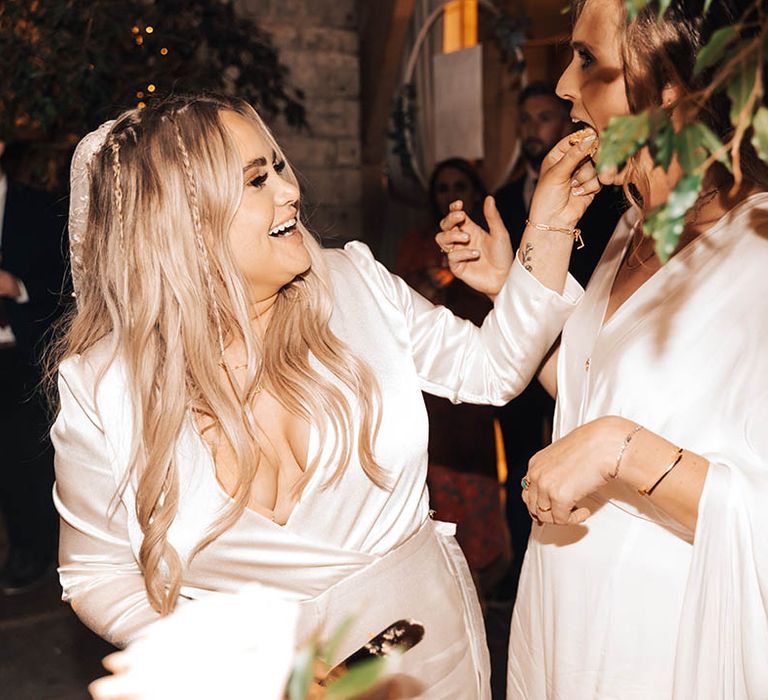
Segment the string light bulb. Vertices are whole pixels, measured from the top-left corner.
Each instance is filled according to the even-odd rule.
[[[142,101],[141,101],[137,103],[137,108],[139,109],[143,109],[146,107],[146,103]]]
[[[157,87],[153,84],[149,84],[147,87],[147,91],[151,93],[155,92],[156,88]]]
[[[165,47],[164,47],[160,49],[160,54],[164,56],[168,54],[168,49]]]
[[[142,99],[144,97],[144,93],[143,91],[139,91],[135,94],[138,99]]]
[[[134,25],[131,30],[133,34],[138,34],[140,31],[139,27]]]
[[[148,34],[149,34],[153,33],[154,29],[152,26],[148,26],[145,28],[145,32]]]

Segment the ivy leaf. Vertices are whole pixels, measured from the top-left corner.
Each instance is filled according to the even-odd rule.
[[[699,52],[697,56],[693,75],[697,75],[702,71],[718,62],[724,54],[725,50],[737,35],[737,30],[732,26],[728,26],[715,31],[712,35],[709,41]]]
[[[663,19],[664,15],[671,4],[672,0],[659,0],[659,10],[657,16],[659,20]]]
[[[347,673],[331,683],[327,686],[325,697],[329,700],[342,700],[354,697],[369,689],[382,677],[388,657],[375,657],[358,663],[351,667]]]
[[[753,125],[754,133],[751,142],[755,148],[760,158],[768,164],[768,108],[763,106],[758,109],[753,120]]]
[[[601,135],[598,159],[598,170],[603,171],[614,167],[620,169],[629,157],[635,153],[648,141],[650,130],[648,111],[639,114],[617,117],[612,117],[608,125]]]
[[[718,137],[709,127],[702,123],[696,123],[695,125],[698,135],[700,141],[707,150],[710,155],[716,154],[716,159],[727,168],[729,172],[733,172],[728,154],[721,141]]]
[[[645,234],[654,238],[656,252],[662,263],[666,263],[677,246],[683,231],[685,215],[697,200],[701,187],[703,178],[702,174],[686,175],[681,179],[671,193],[666,203],[654,209],[649,215],[644,224],[644,230]]]
[[[649,149],[655,163],[668,170],[673,155],[675,150],[675,139],[676,135],[667,110],[662,110],[652,115],[650,119],[650,130]]]
[[[650,0],[624,0],[624,4],[628,22],[630,22],[635,19],[642,9],[649,4]]]
[[[727,84],[727,94],[731,101],[730,119],[733,125],[738,126],[741,113],[749,99],[756,81],[757,75],[757,59],[754,54],[750,54],[736,66]]]
[[[730,171],[731,167],[728,157],[719,138],[704,123],[696,122],[684,126],[676,136],[675,145],[681,167],[686,174],[692,174],[699,170],[710,154],[720,152],[717,156],[717,160],[724,164]]]

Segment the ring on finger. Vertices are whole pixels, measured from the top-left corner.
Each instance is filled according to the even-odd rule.
[[[521,479],[520,483],[522,490],[526,490],[530,487],[531,483],[532,483],[528,474],[527,474]]]
[[[536,509],[538,512],[545,513],[549,512],[552,510],[551,506],[547,506],[547,507],[542,506],[537,503],[536,505]]]
[[[445,254],[447,255],[451,253],[452,252],[454,248],[454,244],[450,244],[450,246],[448,247],[439,246],[441,251]]]

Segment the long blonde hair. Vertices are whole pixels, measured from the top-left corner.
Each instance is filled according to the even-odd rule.
[[[373,448],[380,421],[380,389],[371,368],[352,353],[329,329],[333,300],[319,244],[301,227],[312,262],[311,269],[280,290],[263,343],[252,330],[247,292],[228,244],[228,232],[243,192],[242,167],[234,144],[220,117],[223,111],[232,110],[255,124],[280,159],[282,151],[255,111],[244,102],[211,96],[176,98],[144,109],[125,112],[116,121],[91,166],[90,206],[81,255],[85,274],[79,282],[77,311],[68,324],[53,361],[85,353],[99,340],[109,344],[112,360],[119,358],[125,365],[134,417],[132,450],[126,480],[136,483],[136,512],[144,536],[139,557],[150,604],[164,615],[173,609],[179,592],[182,562],[166,536],[178,510],[178,469],[174,449],[191,410],[206,416],[235,452],[238,471],[232,506],[219,517],[193,552],[193,556],[236,522],[246,507],[265,437],[247,408],[260,386],[269,391],[287,411],[319,427],[321,443],[333,445],[327,464],[337,464],[330,481],[339,478],[349,464],[355,448],[365,473],[380,487],[386,487],[385,473],[375,462]],[[247,379],[241,390],[235,392],[222,347],[233,341],[244,344],[248,359]],[[310,364],[312,355],[335,379],[330,382]],[[299,489],[318,466],[319,454],[308,466]],[[360,407],[356,412],[344,392],[353,395]],[[288,164],[284,176],[297,183]]]

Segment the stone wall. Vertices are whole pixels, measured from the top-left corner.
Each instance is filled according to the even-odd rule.
[[[271,34],[282,63],[290,70],[290,82],[304,92],[309,129],[300,133],[279,121],[270,124],[301,180],[304,199],[303,214],[312,229],[319,233],[331,244],[361,237],[361,231],[360,84],[357,20],[354,0],[240,0],[240,9],[257,20],[261,27]]]

